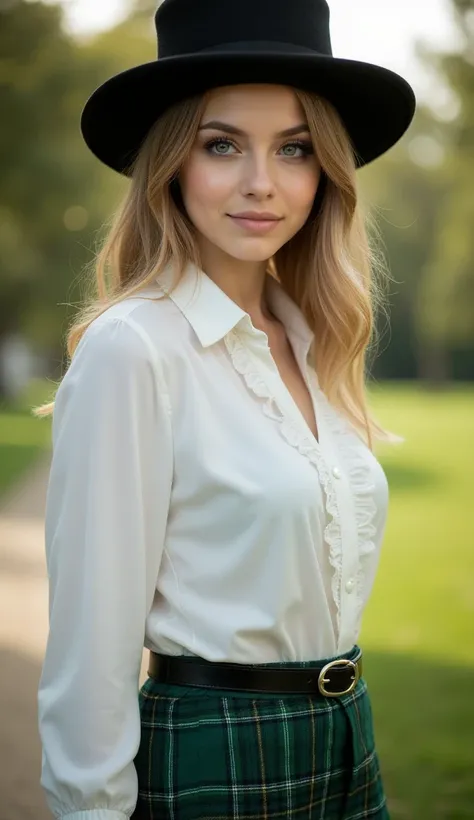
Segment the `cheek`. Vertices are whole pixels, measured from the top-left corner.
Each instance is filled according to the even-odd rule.
[[[296,211],[304,211],[311,208],[316,194],[321,173],[309,170],[302,170],[302,174],[294,174],[289,177],[286,188],[288,201],[291,203],[291,207]]]
[[[180,173],[181,185],[184,201],[188,203],[191,209],[195,204],[201,207],[210,207],[218,205],[228,196],[232,187],[232,181],[229,174],[208,161],[195,159]]]

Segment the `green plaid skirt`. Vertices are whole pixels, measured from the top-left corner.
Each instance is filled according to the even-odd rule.
[[[351,694],[336,698],[327,698],[320,695],[263,693],[210,689],[162,683],[148,678],[140,689],[141,743],[134,762],[138,777],[138,801],[132,820],[284,820],[288,818],[319,820],[389,820],[374,738],[372,712],[366,681],[362,676]],[[292,668],[318,666],[336,658],[323,661],[287,662],[255,665]],[[356,645],[351,652],[339,657],[353,658],[359,649]]]

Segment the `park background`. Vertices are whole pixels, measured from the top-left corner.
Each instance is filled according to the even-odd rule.
[[[377,62],[404,74],[418,93],[418,109],[411,129],[387,155],[360,171],[361,193],[377,223],[391,275],[387,290],[387,310],[378,316],[378,343],[371,360],[370,402],[381,423],[406,438],[404,445],[376,447],[390,484],[391,505],[377,583],[365,616],[361,641],[366,655],[365,672],[372,694],[376,732],[392,820],[474,820],[474,384],[474,0],[398,0],[330,0],[334,54]],[[77,127],[83,103],[96,86],[115,72],[156,57],[152,16],[157,4],[148,0],[38,2],[0,0],[0,669],[0,820],[45,820],[49,817],[39,785],[40,751],[36,720],[36,694],[47,627],[47,581],[44,560],[43,514],[50,455],[50,420],[33,418],[30,408],[48,397],[64,371],[66,329],[84,295],[83,267],[92,260],[104,227],[128,183],[88,154]]]

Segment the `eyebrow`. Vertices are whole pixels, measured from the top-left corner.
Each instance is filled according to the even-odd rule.
[[[241,136],[248,136],[246,132],[230,124],[215,120],[206,123],[199,127],[199,131],[210,129],[220,130],[229,133]],[[301,123],[301,124],[277,133],[275,138],[290,136],[305,132],[310,133],[307,123]]]

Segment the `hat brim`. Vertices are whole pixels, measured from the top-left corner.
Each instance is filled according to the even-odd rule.
[[[131,175],[133,162],[145,137],[157,119],[171,104],[214,87],[248,83],[266,83],[286,85],[317,93],[332,102],[339,113],[351,138],[355,155],[356,167],[360,168],[386,152],[403,136],[412,121],[416,107],[416,99],[412,87],[399,75],[388,69],[365,62],[314,54],[218,52],[163,58],[131,68],[112,77],[96,89],[86,102],[81,117],[81,129],[84,140],[91,151],[104,164],[122,174]]]

